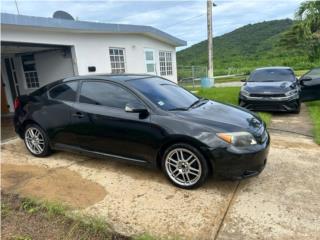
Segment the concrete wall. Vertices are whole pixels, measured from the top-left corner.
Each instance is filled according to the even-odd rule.
[[[160,71],[158,54],[160,50],[170,51],[172,52],[173,70],[173,75],[163,77],[175,82],[177,81],[176,62],[176,56],[175,47],[148,36],[136,34],[111,34],[91,33],[61,32],[35,29],[29,28],[30,29],[2,25],[2,41],[24,42],[31,43],[50,44],[74,46],[74,55],[77,67],[78,74],[81,75],[90,74],[88,71],[88,66],[96,66],[96,72],[92,74],[111,73],[111,67],[109,55],[109,47],[116,47],[125,48],[126,64],[126,73],[146,73],[146,70],[144,56],[144,49],[146,48],[155,50],[156,65],[158,75]]]

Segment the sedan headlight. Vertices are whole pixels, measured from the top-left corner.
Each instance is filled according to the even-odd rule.
[[[228,133],[217,133],[217,135],[218,137],[226,142],[235,146],[242,147],[253,145],[257,144],[256,140],[252,134],[248,132],[232,132]]]
[[[251,94],[247,91],[242,89],[240,92],[241,95],[244,96],[249,97],[250,95]]]
[[[296,89],[292,90],[291,90],[285,93],[286,96],[292,96],[298,94],[298,90]]]

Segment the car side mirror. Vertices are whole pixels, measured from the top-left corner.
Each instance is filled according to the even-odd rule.
[[[304,83],[312,80],[312,78],[308,76],[305,76],[301,78],[300,81],[301,85],[304,85]]]
[[[139,116],[142,118],[147,116],[149,112],[148,111],[144,105],[140,103],[127,103],[125,107],[125,111],[129,113],[139,113]]]
[[[301,78],[300,81],[304,81],[303,82],[307,81],[311,81],[312,79],[312,78],[308,76],[305,76]]]
[[[248,80],[244,79],[239,80],[242,82],[246,82]]]

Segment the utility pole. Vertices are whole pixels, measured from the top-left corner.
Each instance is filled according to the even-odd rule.
[[[212,79],[213,77],[213,46],[212,42],[213,37],[212,28],[212,7],[215,6],[217,6],[211,1],[213,0],[207,0],[207,25],[208,43],[208,78]]]

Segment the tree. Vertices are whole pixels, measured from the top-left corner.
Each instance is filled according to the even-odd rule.
[[[282,36],[280,43],[281,45],[286,47],[289,49],[295,49],[299,48],[302,50],[307,51],[310,61],[320,60],[320,0],[314,1],[308,1],[302,2],[300,6],[295,15],[296,22],[293,27]]]

